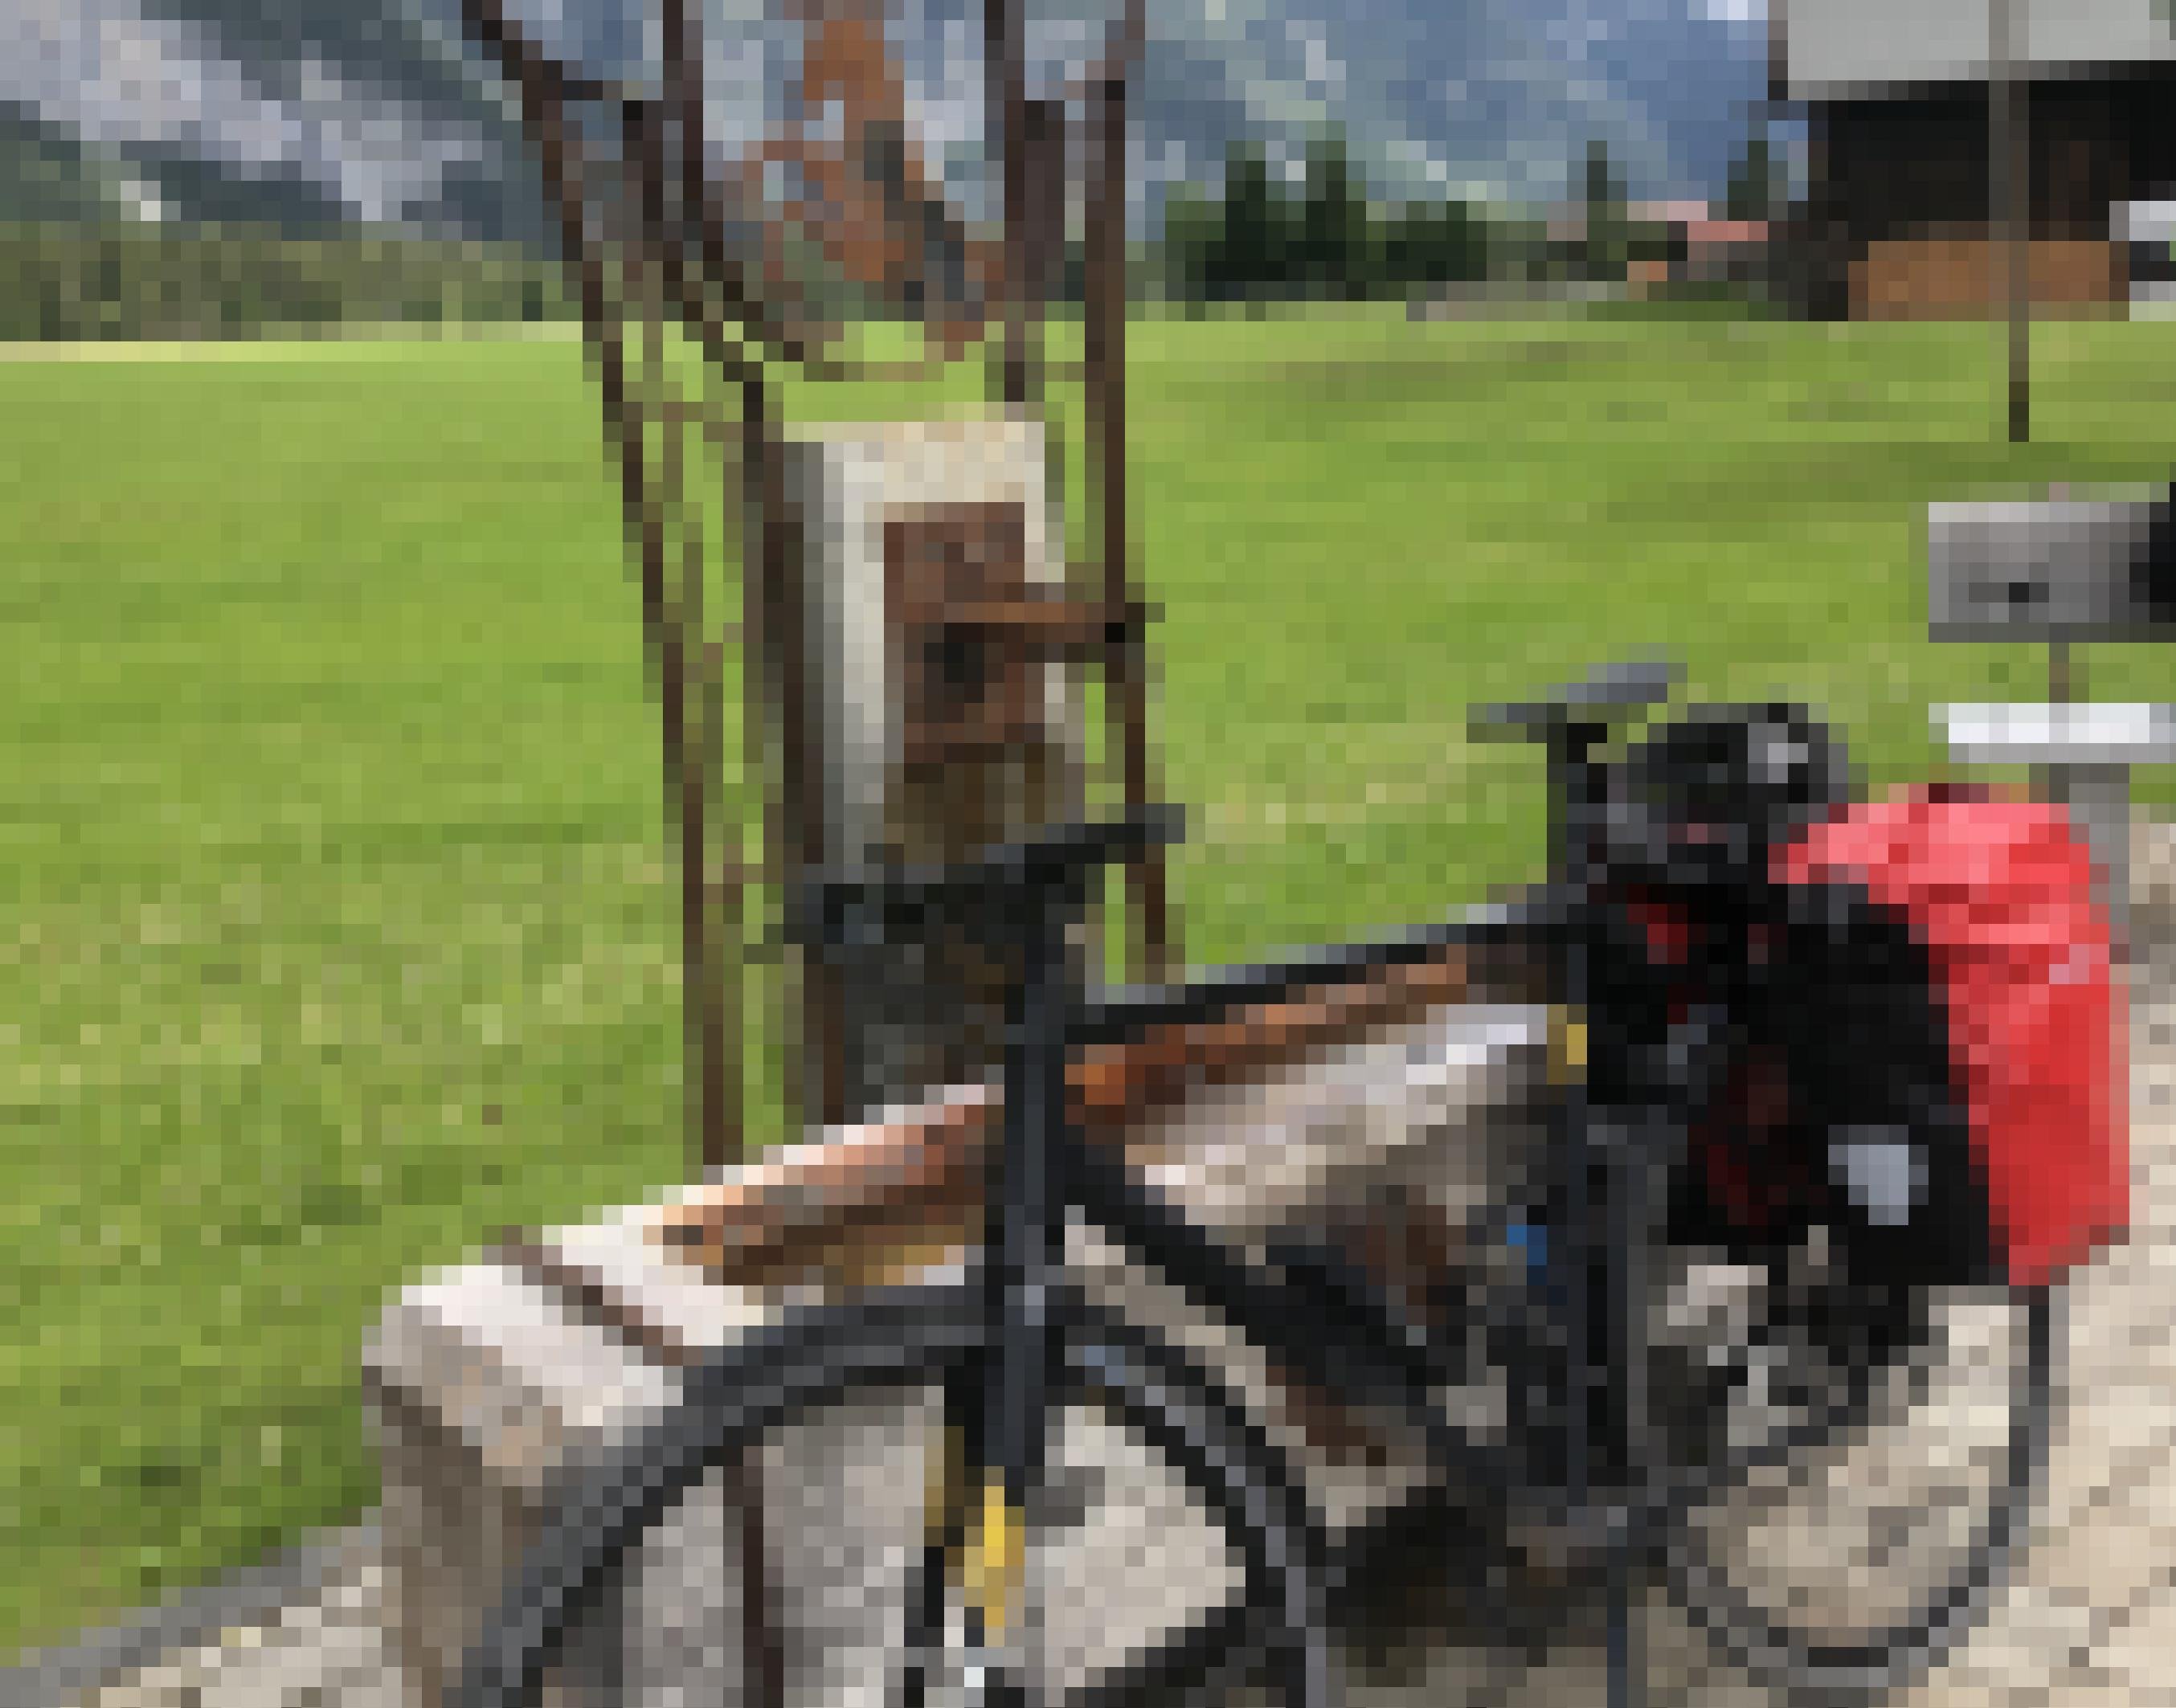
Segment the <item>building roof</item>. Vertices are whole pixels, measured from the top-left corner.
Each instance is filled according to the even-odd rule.
[[[1698,199],[1680,199],[1639,202],[1631,204],[1628,209],[1629,217],[1637,222],[1686,225],[1711,218],[1714,209],[1709,202]]]
[[[1823,101],[1906,95],[1929,86],[1983,82],[1988,74],[1993,0],[1771,0],[1770,19],[1782,93],[1793,101]],[[2037,76],[2089,76],[2097,71],[2140,64],[2176,63],[2176,32],[2157,0],[2006,0],[2016,21],[2012,48],[2016,63]]]
[[[1687,222],[1683,231],[1688,245],[1696,247],[1719,247],[1754,245],[1767,242],[1771,230],[1767,221],[1709,219]]]
[[[1736,220],[1716,217],[1712,204],[1698,200],[1637,202],[1628,204],[1624,214],[1629,221],[1636,225],[1662,225],[1675,227],[1688,243],[1711,246],[1753,244],[1765,242],[1771,235],[1767,221]],[[1583,242],[1586,232],[1586,211],[1582,206],[1558,210],[1547,222],[1547,235],[1553,242]]]

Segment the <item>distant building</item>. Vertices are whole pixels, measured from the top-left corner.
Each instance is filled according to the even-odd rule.
[[[1646,263],[1643,282],[1652,284],[1682,282],[1702,284],[1747,281],[1764,272],[1771,234],[1768,221],[1722,219],[1712,204],[1700,200],[1673,200],[1631,204],[1627,215],[1634,225],[1662,228],[1669,234],[1670,258],[1666,263]]]
[[[2009,3],[2016,18],[2016,91],[2029,133],[2031,280],[2036,302],[2080,310],[2121,308],[2133,270],[2117,209],[2125,204],[2168,199],[2176,188],[2176,38],[2157,0],[1771,0],[1771,96],[1802,105],[1809,122],[1808,198],[1779,240],[1779,281],[1806,312],[1822,318],[1985,314],[1997,294],[1988,136],[1992,6]]]
[[[1629,202],[1623,209],[1625,229],[1641,239],[1628,267],[1627,283],[1638,292],[1678,283],[1749,282],[1764,277],[1771,229],[1766,221],[1724,220],[1711,203],[1693,199]],[[1545,223],[1548,251],[1565,266],[1575,267],[1589,237],[1587,209],[1576,204],[1558,209]],[[1658,238],[1667,257],[1651,253]]]

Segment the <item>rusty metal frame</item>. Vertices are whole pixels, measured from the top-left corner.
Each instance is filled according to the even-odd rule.
[[[803,868],[817,856],[813,791],[802,786],[822,764],[798,718],[786,718],[772,755],[770,699],[802,700],[790,545],[779,480],[781,366],[819,380],[925,378],[958,354],[948,348],[904,363],[844,362],[829,352],[820,318],[788,280],[733,253],[726,189],[708,168],[703,119],[700,0],[658,0],[664,72],[657,91],[581,75],[547,52],[509,14],[506,0],[463,0],[465,23],[514,91],[541,167],[599,391],[639,590],[646,650],[660,695],[665,793],[676,831],[691,1165],[709,1171],[745,1150],[744,1015],[748,884]],[[1145,31],[1141,0],[1129,0],[1109,52],[1068,95],[1090,106],[1083,397],[1096,517],[1094,573],[1103,612],[1143,612],[1131,573],[1124,384],[1126,96]],[[1001,161],[1003,225],[993,393],[1004,407],[1045,412],[1042,317],[1064,242],[1065,101],[1026,98],[1017,0],[984,0],[987,95]],[[699,427],[713,445],[737,447],[737,481],[724,493],[726,514],[743,519],[743,608],[721,639],[704,635],[701,593],[704,548],[684,491],[680,437]],[[1151,793],[1141,622],[1084,636],[1071,655],[1102,662],[1108,682],[1109,746],[1125,811],[1145,806]],[[743,741],[748,775],[767,780],[761,872],[741,858],[711,784],[726,751],[721,678],[733,641],[743,655]],[[802,975],[799,1025],[814,1083],[788,1089],[805,1118],[835,1116],[839,1007],[819,967]],[[1159,850],[1129,868],[1136,976],[1160,980],[1169,972],[1169,925]],[[719,409],[668,398],[658,351],[665,324],[676,325],[731,398]],[[623,183],[607,188],[585,149],[579,109],[616,115]],[[628,199],[623,227],[603,231],[599,216],[615,188]],[[650,359],[629,338],[628,315],[639,319]]]

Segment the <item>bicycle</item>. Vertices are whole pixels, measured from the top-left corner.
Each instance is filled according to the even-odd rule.
[[[1835,1437],[1866,1415],[1870,1380],[1761,1434],[1656,1464],[1645,1316],[1664,1182],[1715,1092],[1730,1051],[1728,1016],[1699,1009],[1665,1029],[1672,1063],[1658,1075],[1590,1011],[1613,979],[1638,983],[1646,954],[1596,849],[1613,773],[1598,750],[1621,722],[1668,699],[1676,673],[1654,666],[1608,672],[1493,721],[1543,738],[1557,802],[1552,880],[1481,926],[1439,927],[1153,996],[1091,993],[1072,936],[1096,872],[1178,832],[1172,811],[1069,829],[937,872],[855,873],[809,888],[793,904],[794,928],[813,944],[901,932],[935,902],[956,922],[965,898],[980,902],[982,927],[1018,957],[1004,1066],[1002,1140],[992,1155],[983,1236],[954,1275],[803,1306],[688,1373],[679,1406],[594,1474],[520,1569],[449,1700],[459,1708],[533,1702],[559,1647],[639,1541],[715,1469],[745,1460],[778,1433],[851,1395],[934,1394],[941,1448],[884,1699],[911,1708],[952,1693],[992,1705],[1033,1700],[1020,1674],[1023,1573],[1058,1411],[1101,1409],[1162,1461],[1209,1513],[1239,1564],[1243,1590],[1145,1653],[1064,1693],[1066,1705],[1172,1701],[1243,1681],[1267,1682],[1284,1703],[1322,1708],[1339,1695],[1333,1628],[1366,1595],[1368,1558],[1386,1537],[1482,1515],[1485,1537],[1538,1530],[1530,1552],[1570,1578],[1608,1584],[1613,1701],[1630,1702],[1640,1668],[1632,1651],[1632,1591],[1659,1562],[1679,1602],[1758,1676],[1861,1696],[1932,1659],[1987,1584],[2026,1504],[2044,1436],[2052,1319],[2044,1297],[2030,1306],[2026,1355],[2013,1384],[2005,1477],[1967,1569],[1945,1579],[1907,1618],[1858,1643],[1826,1643],[1776,1623],[1696,1542],[1696,1517],[1735,1485]],[[1423,961],[1477,932],[1545,963],[1559,1080],[1544,1189],[1506,1220],[1527,1233],[1508,1306],[1439,1298],[1433,1323],[1342,1251],[1290,1242],[1243,1254],[1193,1222],[1072,1128],[1065,1075],[1069,1055],[1187,1009],[1367,977],[1384,966]],[[1355,1536],[1333,1537],[1247,1396],[1169,1337],[1092,1302],[1064,1254],[1069,1216],[1123,1250],[1131,1265],[1174,1284],[1309,1389],[1413,1430],[1433,1471],[1418,1495]],[[1444,1399],[1476,1377],[1480,1363],[1520,1395],[1516,1439],[1485,1439],[1453,1417]]]
[[[1678,673],[1669,664],[1611,668],[1537,702],[1484,711],[1476,728],[1540,740],[1554,775],[1556,879],[1570,903],[1557,966],[1559,994],[1571,1013],[1607,1016],[1614,1059],[1569,1079],[1557,1106],[1563,1128],[1553,1216],[1577,1242],[1553,1301],[1573,1344],[1597,1346],[1573,1379],[1594,1386],[1572,1397],[1564,1504],[1581,1506],[1590,1417],[1604,1412],[1603,1453],[1615,1452],[1602,1557],[1611,1581],[1612,1700],[1629,1699],[1630,1576],[1639,1563],[1661,1563],[1675,1605],[1744,1672],[1807,1701],[1864,1700],[1930,1667],[1983,1609],[2028,1513],[2046,1450],[2058,1325],[2056,1286],[2008,1288],[2005,1300],[2021,1318],[2005,1395],[2001,1466],[1962,1559],[1880,1630],[1840,1640],[1793,1629],[1739,1587],[1737,1568],[1690,1520],[1704,1501],[1829,1448],[1873,1423],[1889,1360],[1928,1346],[1934,1330],[1926,1287],[1865,1285],[1847,1271],[1792,1285],[1771,1271],[1769,1289],[1782,1308],[1767,1327],[1770,1347],[1830,1360],[1833,1393],[1804,1384],[1780,1397],[1782,1417],[1749,1441],[1739,1431],[1678,1430],[1668,1470],[1642,1493],[1628,1482],[1627,1466],[1650,1461],[1661,1444],[1646,1408],[1649,1347],[1640,1324],[1653,1293],[1646,1273],[1691,1165],[1686,1144],[1744,1059],[1745,982],[1705,966],[1691,989],[1656,966],[1646,906],[1660,890],[1680,917],[1706,910],[1734,952],[1749,936],[1790,924],[1754,877],[1758,846],[1728,852],[1679,840],[1684,804],[1652,797],[1678,776],[1639,778],[1641,753],[1597,759],[1623,723],[1668,699]],[[1806,788],[1804,824],[1840,803],[1847,771],[1839,751]],[[1836,1368],[1827,1330],[1871,1328],[1878,1355]],[[1792,748],[1810,743],[1810,766],[1826,733],[1768,707]],[[1846,933],[1860,922],[1830,897],[1817,933]],[[1614,1095],[1598,1112],[1588,1096],[1597,1081]],[[1690,719],[1664,734],[1689,732],[1699,757],[1703,733]],[[1805,993],[1786,987],[1782,1004],[1801,1008]],[[1792,1252],[1757,1259],[1777,1270]],[[1602,1320],[1582,1320],[1591,1300]]]

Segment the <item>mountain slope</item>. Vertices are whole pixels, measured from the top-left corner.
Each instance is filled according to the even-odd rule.
[[[1605,142],[1638,193],[1709,193],[1719,190],[1761,92],[1764,27],[1718,0],[1153,0],[1139,127],[1145,218],[1172,180],[1214,177],[1231,139],[1253,134],[1294,155],[1312,129],[1340,123],[1380,188],[1396,194],[1455,188],[1516,199],[1562,194],[1591,141]],[[184,217],[225,209],[311,226],[341,215],[494,235],[541,231],[534,180],[493,81],[460,39],[457,0],[0,0],[0,36],[23,51],[0,53],[0,100],[36,115],[46,131],[141,171],[170,212]],[[978,0],[907,0],[895,7],[898,40],[932,150],[982,204]],[[792,68],[792,30],[757,25],[760,0],[710,0],[713,126],[726,145],[745,143],[775,107]],[[639,0],[515,0],[514,11],[590,70],[624,75],[640,63]],[[1030,0],[1031,77],[1042,84],[1085,63],[1096,49],[1109,0]]]
[[[123,201],[110,167],[102,167],[88,157],[79,139],[68,131],[43,122],[32,113],[19,107],[0,106],[0,223],[57,221],[91,224],[121,215]]]

